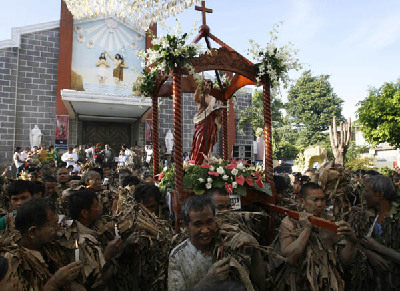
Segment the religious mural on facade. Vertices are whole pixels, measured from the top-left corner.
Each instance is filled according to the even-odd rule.
[[[128,95],[132,94],[132,88],[134,83],[142,70],[141,61],[136,55],[137,51],[145,49],[145,36],[144,32],[135,31],[124,24],[113,18],[99,20],[74,23],[71,89],[95,93],[118,95]]]

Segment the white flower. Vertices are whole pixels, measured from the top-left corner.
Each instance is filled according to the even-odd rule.
[[[232,175],[236,176],[238,174],[238,170],[236,169],[234,169],[231,171]]]
[[[217,168],[217,173],[219,173],[221,175],[225,173],[225,172],[222,166],[221,166]]]
[[[211,178],[207,178],[207,183],[212,183],[213,181],[213,179]]]
[[[198,178],[198,180],[201,184],[202,183],[205,181],[203,178]]]
[[[228,181],[229,176],[225,175],[223,175],[222,179],[226,181],[227,179]]]
[[[241,170],[245,169],[245,166],[241,163],[240,162],[237,166],[237,169]]]
[[[207,183],[206,186],[207,189],[211,189],[212,188],[212,184],[211,183]]]
[[[238,184],[236,183],[238,182],[232,182],[232,186],[235,190],[236,189]]]
[[[215,169],[215,167],[213,166],[212,167],[211,165],[210,170],[212,173]]]

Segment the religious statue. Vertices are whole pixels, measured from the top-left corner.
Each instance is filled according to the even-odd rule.
[[[105,53],[101,53],[100,57],[99,58],[96,63],[96,65],[98,68],[98,74],[99,82],[100,84],[104,84],[106,79],[106,68],[109,67],[109,64],[106,58]]]
[[[115,58],[113,57],[112,56],[109,52],[105,51],[109,58],[113,60],[114,64],[113,75],[114,81],[116,85],[120,85],[123,80],[123,69],[128,67],[125,63],[125,62],[122,56],[118,53],[115,56]]]
[[[168,130],[168,131],[165,137],[165,142],[167,151],[166,154],[171,154],[173,147],[173,135],[171,131],[172,130]]]
[[[218,139],[218,131],[221,126],[221,109],[226,108],[219,103],[214,97],[209,94],[213,86],[212,80],[205,80],[204,83],[200,84],[195,91],[194,98],[197,105],[198,112],[195,114],[194,119],[195,129],[193,137],[190,159],[194,161],[196,165],[201,165],[204,160],[204,156],[210,156],[212,150]]]
[[[33,129],[31,129],[30,134],[30,144],[32,149],[34,146],[39,147],[41,144],[42,137],[43,135],[41,131],[38,126],[39,125],[35,125]]]

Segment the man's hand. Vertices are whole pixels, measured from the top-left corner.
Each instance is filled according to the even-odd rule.
[[[301,225],[303,228],[307,228],[311,229],[312,227],[312,225],[309,219],[312,215],[312,214],[305,212],[300,212],[299,219],[299,221]]]
[[[255,247],[259,245],[256,239],[252,236],[242,231],[234,235],[231,241],[231,246],[232,250],[238,249],[244,246],[249,247]]]
[[[344,221],[335,222],[338,227],[337,232],[338,235],[342,235],[347,241],[352,243],[355,244],[357,243],[357,239],[355,234],[350,224]]]
[[[116,238],[108,243],[107,246],[104,251],[104,256],[106,260],[110,260],[111,259],[121,251],[123,247],[123,245],[122,241],[120,237],[116,237]]]
[[[51,277],[49,281],[46,285],[48,285],[48,284],[52,287],[57,288],[57,289],[67,285],[77,277],[82,266],[82,262],[78,261],[65,266],[61,268]]]
[[[223,259],[218,261],[213,264],[206,275],[203,279],[205,283],[216,282],[214,283],[222,282],[226,280],[229,274],[230,265],[229,264],[230,260],[229,258],[225,258]]]

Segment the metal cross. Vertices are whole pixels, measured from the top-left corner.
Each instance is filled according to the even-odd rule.
[[[201,1],[201,5],[203,6],[195,6],[195,10],[203,12],[202,13],[202,19],[203,25],[206,25],[206,13],[211,13],[214,11],[211,9],[209,9],[205,7],[205,1]]]

